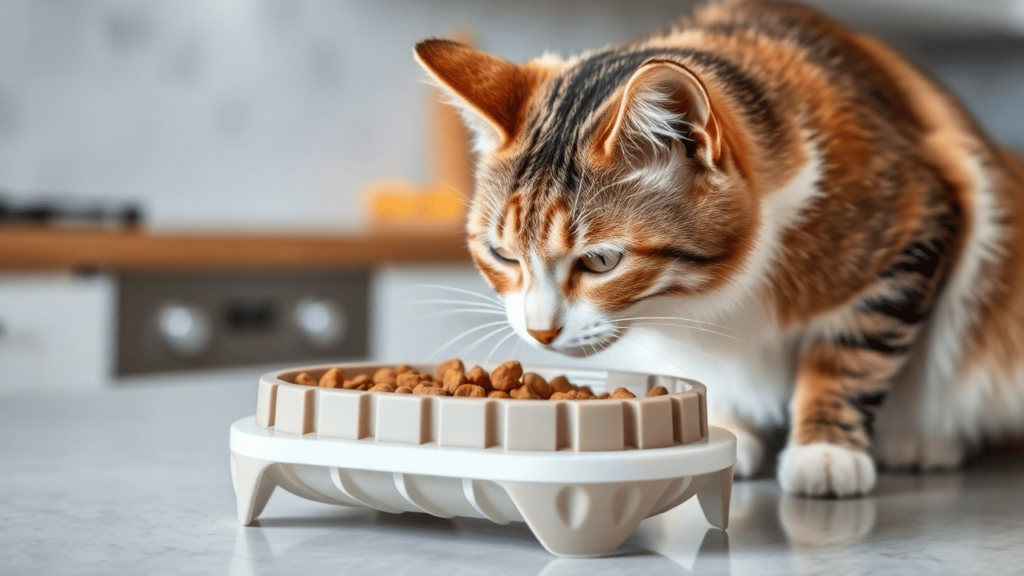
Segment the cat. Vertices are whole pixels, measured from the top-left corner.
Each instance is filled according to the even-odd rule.
[[[460,108],[475,138],[476,182],[467,217],[468,245],[477,268],[505,302],[508,320],[522,338],[539,347],[579,357],[607,350],[622,368],[695,377],[708,387],[711,423],[731,429],[738,438],[737,477],[757,474],[765,456],[758,429],[788,422],[790,432],[776,471],[782,489],[796,495],[850,497],[869,493],[876,481],[876,460],[891,467],[933,469],[957,467],[968,449],[985,438],[1021,432],[1024,424],[1024,172],[1020,160],[995,144],[949,93],[885,45],[800,5],[765,1],[711,3],[662,32],[567,59],[546,55],[519,65],[457,43],[434,38],[415,45],[415,58]]]

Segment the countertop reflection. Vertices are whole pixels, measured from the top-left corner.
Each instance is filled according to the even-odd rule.
[[[4,456],[0,471],[0,542],[4,574],[106,574],[213,573],[238,575],[417,574],[699,574],[1020,573],[1024,564],[1024,463],[1019,460],[976,461],[963,472],[937,475],[883,474],[873,497],[856,500],[809,500],[782,495],[772,479],[738,482],[734,488],[730,529],[726,533],[709,527],[694,500],[642,524],[613,557],[585,560],[559,559],[545,552],[523,523],[501,526],[477,519],[442,519],[420,514],[393,515],[313,503],[278,490],[254,527],[237,525],[228,465],[227,432],[229,423],[252,412],[255,402],[255,373],[240,371],[146,381],[99,394],[0,395],[0,452]]]

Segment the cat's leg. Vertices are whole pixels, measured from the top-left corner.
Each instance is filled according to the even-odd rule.
[[[954,418],[949,412],[952,378],[928,369],[928,360],[923,351],[910,361],[912,365],[895,378],[892,392],[878,415],[874,452],[876,459],[885,467],[896,469],[915,469],[923,471],[932,471],[953,469],[960,466],[966,454],[966,446],[961,436],[944,425]],[[932,391],[928,386],[929,376],[933,382]],[[935,395],[946,395],[946,398],[936,399]]]
[[[721,411],[717,411],[709,408],[708,416],[710,424],[727,430],[735,435],[737,440],[737,461],[733,468],[733,475],[738,478],[749,478],[758,473],[763,465],[765,449],[763,441],[757,429],[743,419]]]
[[[779,458],[778,478],[783,489],[798,495],[847,497],[865,494],[873,488],[877,477],[874,462],[870,454],[875,414],[889,391],[889,380],[904,362],[909,349],[908,342],[917,332],[907,326],[906,329],[875,332],[843,333],[810,345],[801,357],[791,405],[791,431],[787,446]]]

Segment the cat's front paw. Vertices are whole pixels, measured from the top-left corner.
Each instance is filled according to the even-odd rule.
[[[749,478],[756,474],[761,468],[764,460],[764,449],[763,442],[754,430],[747,426],[730,419],[718,418],[712,421],[713,425],[723,428],[734,434],[737,440],[737,460],[733,468],[735,478]]]
[[[868,454],[829,443],[816,443],[801,446],[789,445],[779,456],[778,480],[784,491],[797,495],[817,497],[850,497],[865,494],[873,488],[876,481],[876,472],[874,462]]]

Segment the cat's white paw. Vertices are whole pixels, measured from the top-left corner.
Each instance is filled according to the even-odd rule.
[[[817,443],[801,446],[789,445],[779,456],[778,479],[783,490],[789,493],[806,496],[823,497],[827,496],[850,497],[865,494],[874,487],[876,480],[876,472],[874,462],[868,454],[828,443]]]
[[[764,444],[757,434],[747,427],[731,420],[719,420],[712,421],[713,425],[723,428],[734,434],[737,440],[737,461],[733,468],[735,478],[749,478],[760,470],[764,460]]]
[[[887,467],[898,469],[916,468],[924,471],[947,470],[958,468],[965,458],[966,450],[963,441],[953,438],[925,438],[902,434],[882,434],[876,441],[875,452],[880,462]]]

